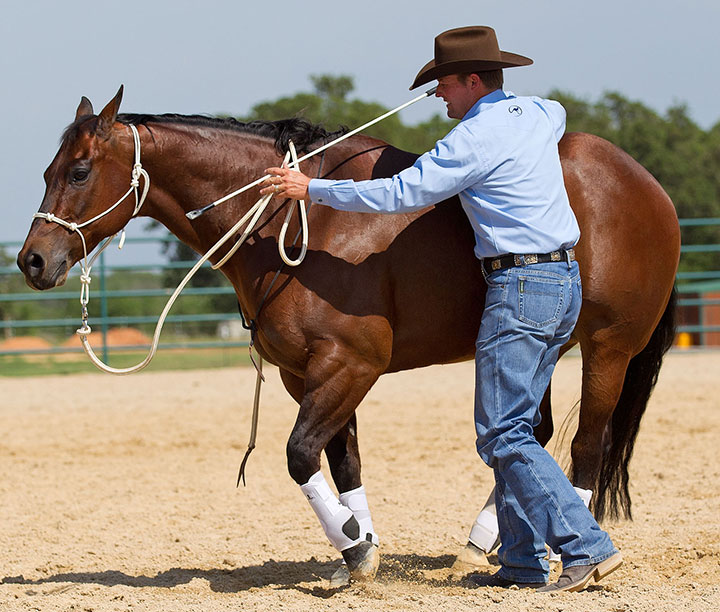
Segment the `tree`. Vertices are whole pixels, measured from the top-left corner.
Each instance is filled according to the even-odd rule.
[[[313,123],[320,124],[332,131],[341,127],[355,128],[387,112],[389,109],[376,102],[368,102],[357,99],[348,99],[348,95],[354,90],[354,82],[351,76],[313,75],[310,78],[315,90],[311,93],[303,92],[273,101],[261,102],[253,106],[248,116],[239,119],[243,121],[260,120],[274,120],[292,117],[301,117]],[[398,115],[394,115],[367,129],[364,133],[383,140],[399,148],[418,153],[431,149],[437,140],[445,135],[457,122],[444,119],[437,113],[429,120],[414,126],[405,126]]]

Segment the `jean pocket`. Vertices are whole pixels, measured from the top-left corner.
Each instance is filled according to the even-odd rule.
[[[527,277],[519,276],[518,281],[519,309],[519,317],[521,321],[538,328],[544,327],[557,321],[561,313],[564,302],[563,282],[556,279],[537,277]]]

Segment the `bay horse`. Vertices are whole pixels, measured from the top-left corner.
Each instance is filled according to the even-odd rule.
[[[473,359],[486,289],[479,262],[473,254],[473,232],[456,197],[416,213],[390,215],[341,212],[319,205],[309,210],[310,237],[306,258],[298,268],[283,267],[278,252],[278,236],[289,201],[273,200],[251,236],[221,270],[234,286],[241,311],[256,324],[255,345],[263,358],[278,367],[284,386],[300,408],[287,444],[288,472],[299,486],[319,470],[323,450],[340,497],[362,487],[355,410],[381,374],[431,365]],[[673,203],[655,179],[639,164],[611,143],[588,134],[570,133],[559,144],[566,187],[583,235],[576,248],[583,286],[583,306],[574,334],[562,352],[579,343],[583,368],[579,423],[571,447],[573,485],[594,491],[593,508],[597,518],[631,516],[627,471],[641,420],[662,361],[674,337],[674,280],[680,252],[680,231]],[[185,214],[264,174],[264,168],[279,165],[291,139],[300,152],[313,150],[335,136],[299,119],[249,123],[195,116],[118,114],[123,88],[97,116],[84,96],[45,175],[46,191],[39,211],[79,224],[95,217],[126,191],[135,152],[130,124],[139,129],[144,165],[153,181],[141,214],[157,220],[198,253],[205,253],[254,203],[258,192],[248,192],[190,222]],[[17,260],[29,286],[43,291],[63,284],[71,267],[83,256],[82,238],[60,225],[35,218]],[[302,170],[310,176],[362,179],[390,176],[413,163],[417,156],[358,134],[306,162]],[[133,213],[133,203],[126,202],[82,229],[88,252],[127,224]],[[353,578],[374,577],[378,556],[375,545],[360,534],[360,542],[341,551]],[[553,433],[549,387],[541,404],[543,419],[535,434],[544,445]],[[228,251],[229,245],[213,255],[215,263]]]

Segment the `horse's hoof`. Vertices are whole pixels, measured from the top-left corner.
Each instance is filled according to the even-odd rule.
[[[347,565],[344,561],[335,571],[332,575],[329,582],[329,587],[335,589],[344,587],[350,585],[350,573]]]
[[[351,580],[357,582],[365,582],[373,580],[378,570],[380,556],[376,545],[367,541],[363,541],[351,548],[342,551],[343,557],[347,565],[347,569]]]
[[[453,573],[467,573],[471,570],[487,567],[491,565],[488,560],[485,552],[471,542],[468,542],[465,547],[461,550],[452,566]]]

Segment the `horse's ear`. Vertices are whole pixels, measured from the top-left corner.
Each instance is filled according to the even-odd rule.
[[[93,108],[91,103],[89,99],[84,96],[82,96],[80,103],[77,109],[76,114],[75,121],[79,120],[82,117],[92,115],[94,114]]]
[[[98,122],[96,132],[99,136],[108,137],[117,117],[123,94],[123,85],[121,85],[116,95],[105,107],[98,116]]]

